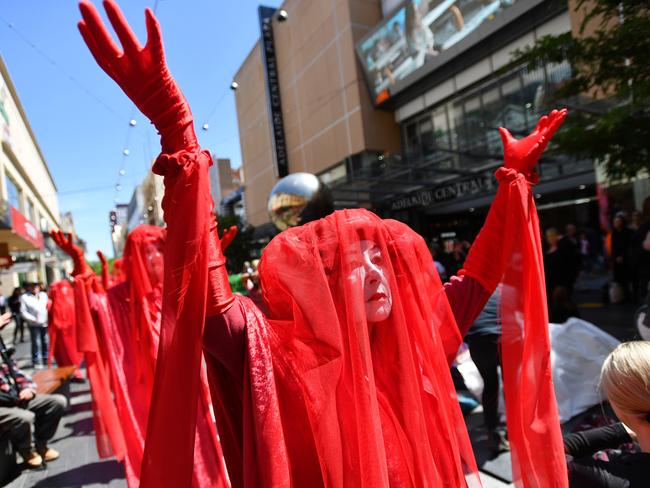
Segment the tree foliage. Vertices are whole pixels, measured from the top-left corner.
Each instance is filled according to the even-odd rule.
[[[531,47],[514,52],[513,64],[526,64],[530,69],[549,63],[570,62],[573,75],[552,94],[554,103],[566,105],[571,111],[564,128],[554,139],[558,151],[579,157],[589,157],[606,163],[605,168],[609,177],[615,179],[635,176],[642,170],[650,169],[650,64],[647,57],[650,52],[650,1],[644,0],[578,0],[575,10],[586,12],[577,36],[567,33],[542,37]]]
[[[227,264],[227,268],[230,272],[239,273],[243,268],[244,261],[250,261],[252,253],[252,242],[254,227],[247,225],[238,215],[219,215],[218,220],[218,226],[219,236],[223,235],[224,231],[232,226],[237,226],[238,230],[237,234],[225,253]]]

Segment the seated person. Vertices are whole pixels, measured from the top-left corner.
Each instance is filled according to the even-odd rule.
[[[46,461],[53,461],[59,457],[59,452],[47,446],[48,440],[52,438],[55,433],[67,402],[65,397],[61,395],[37,394],[35,385],[30,378],[18,368],[15,362],[3,354],[0,366],[0,435],[8,435],[17,451],[21,454],[28,468],[38,468]],[[11,313],[0,316],[0,329],[6,325],[11,319]],[[32,444],[32,432],[34,439],[34,448]]]
[[[608,488],[648,486],[650,471],[650,341],[634,341],[621,344],[608,356],[601,370],[601,386],[611,405],[621,422],[616,424],[567,435],[564,439],[565,448],[568,458],[570,487]],[[603,449],[616,449],[622,444],[637,441],[642,452],[632,453],[610,454],[609,461],[595,460],[592,455]]]

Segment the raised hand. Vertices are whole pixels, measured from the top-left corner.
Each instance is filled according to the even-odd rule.
[[[85,42],[99,66],[117,83],[143,114],[149,118],[159,131],[164,152],[170,154],[182,149],[196,150],[198,145],[193,128],[193,118],[189,107],[183,95],[169,71],[165,61],[160,25],[149,7],[145,11],[145,19],[148,39],[143,48],[139,42],[118,6],[113,0],[105,0],[102,4],[122,46],[121,51],[106,28],[96,8],[86,0],[82,0],[79,5],[83,20],[78,23],[78,27]]]
[[[237,226],[234,225],[225,230],[220,240],[221,248],[223,253],[225,253],[227,249],[237,235],[238,230]]]
[[[109,266],[106,258],[101,250],[98,250],[96,253],[101,264],[101,268],[102,284],[105,290],[109,289],[110,283],[109,270]]]
[[[76,276],[84,273],[88,268],[84,258],[83,250],[76,245],[72,234],[68,236],[60,230],[50,231],[50,235],[59,248],[60,248],[73,259],[74,266],[73,275]]]
[[[554,134],[561,125],[566,117],[567,113],[566,109],[554,110],[547,115],[541,117],[535,129],[525,138],[519,140],[515,139],[507,129],[503,128],[499,129],[504,148],[504,166],[507,168],[512,168],[525,175],[529,180],[533,180],[534,170],[541,155],[546,148],[550,140]]]

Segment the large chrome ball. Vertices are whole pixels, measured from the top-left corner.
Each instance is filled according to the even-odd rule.
[[[298,226],[308,222],[322,218],[333,211],[333,200],[330,192],[326,185],[319,180],[315,175],[308,173],[293,173],[279,180],[273,188],[269,197],[268,210],[271,220],[278,229],[282,231],[290,227]]]

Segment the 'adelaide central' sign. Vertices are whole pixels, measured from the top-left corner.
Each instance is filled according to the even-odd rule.
[[[400,197],[392,201],[390,205],[391,210],[403,210],[415,207],[425,207],[435,203],[491,192],[495,187],[495,183],[494,178],[491,172],[487,172],[468,178],[455,181],[432,188],[433,189],[422,190]]]

